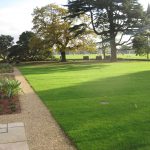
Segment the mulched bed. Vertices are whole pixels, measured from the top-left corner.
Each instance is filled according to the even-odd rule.
[[[14,97],[11,99],[6,98],[0,99],[0,115],[9,114],[13,114],[20,113],[21,112],[19,99],[17,95],[16,97]]]
[[[0,115],[11,114],[16,114],[21,112],[20,102],[19,101],[19,97],[17,96],[10,99],[6,98],[2,98],[1,96],[1,92],[0,94]],[[14,77],[13,73],[0,73],[0,79],[8,78],[9,79],[14,79]]]

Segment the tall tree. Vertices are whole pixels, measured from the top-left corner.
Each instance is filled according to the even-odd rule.
[[[28,61],[43,60],[47,59],[50,55],[50,53],[49,49],[46,49],[46,46],[45,48],[44,43],[42,39],[37,37],[36,36],[33,32],[29,31],[26,31],[24,32],[20,35],[19,40],[18,40],[16,45],[12,46],[9,50],[9,60],[12,61]]]
[[[145,16],[143,24],[143,28],[140,33],[135,36],[133,40],[133,47],[136,51],[136,54],[139,55],[146,55],[147,57],[147,59],[149,59],[150,47],[150,6],[149,4],[146,13],[145,11]]]
[[[26,31],[24,32],[19,36],[19,40],[17,42],[18,47],[19,45],[20,53],[20,59],[23,60],[30,60],[31,54],[30,56],[30,52],[29,43],[32,37],[34,37],[34,33],[30,31]]]
[[[133,40],[133,49],[137,50],[135,51],[136,53],[136,55],[146,55],[147,57],[147,59],[149,59],[150,47],[149,42],[146,40],[148,40],[146,35],[145,34],[142,34],[135,36]]]
[[[147,10],[147,14],[150,15],[150,4],[149,2]]]
[[[51,50],[50,48],[46,46],[45,41],[35,35],[36,36],[34,36],[30,39],[29,46],[28,44],[30,51],[30,55],[32,58],[32,60],[43,60],[50,59],[50,56],[52,56],[51,54]]]
[[[20,46],[18,45],[14,45],[12,46],[7,50],[9,51],[8,60],[10,62],[14,62],[12,61],[19,62],[21,60],[22,60],[23,55],[21,49],[20,51]]]
[[[107,37],[107,39],[110,43],[111,51],[111,59],[112,61],[116,61],[117,55],[117,46],[119,46],[129,42],[131,40],[132,36],[126,41],[122,40],[124,35],[132,35],[139,29],[139,25],[141,25],[141,22],[143,14],[142,6],[138,3],[138,0],[69,0],[67,5],[70,13],[69,18],[74,18],[79,17],[82,15],[80,14],[85,14],[90,15],[91,19],[91,23],[94,31],[97,35],[101,35],[105,37]],[[116,38],[119,34],[121,37],[119,41],[118,42]],[[82,24],[81,23],[80,27],[84,25]]]
[[[9,53],[8,54],[9,51],[8,50],[13,44],[13,37],[12,37],[8,35],[0,35],[0,58],[4,61],[6,61],[7,57]]]
[[[61,53],[61,61],[65,62],[66,60],[66,51],[69,51],[77,49],[82,49],[84,50],[93,48],[93,50],[97,48],[96,47],[92,38],[91,39],[92,32],[88,30],[83,29],[82,31],[80,30],[72,31],[71,27],[77,23],[78,21],[81,22],[86,20],[86,17],[83,17],[83,20],[79,19],[71,20],[64,19],[64,15],[65,17],[67,14],[67,10],[64,8],[57,5],[51,4],[44,7],[35,9],[33,15],[33,22],[34,26],[33,28],[38,37],[40,37],[44,40],[47,47],[53,48]],[[77,26],[76,24],[75,29]]]

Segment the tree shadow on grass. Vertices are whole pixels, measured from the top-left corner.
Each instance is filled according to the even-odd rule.
[[[48,108],[52,113],[59,124],[63,129],[68,136],[75,142],[76,146],[80,149],[84,149],[88,150],[101,148],[101,150],[146,150],[150,149],[150,131],[149,133],[150,121],[149,117],[150,109],[150,83],[149,85],[150,77],[150,71],[145,71],[124,75],[91,81],[72,86],[53,89],[42,91],[36,91]],[[109,104],[107,105],[103,105],[99,102],[108,100]]]
[[[41,95],[45,95],[49,100],[49,95],[50,97],[50,101],[56,101],[76,99],[78,100],[78,98],[92,98],[101,96],[105,97],[109,96],[126,95],[130,96],[139,94],[149,94],[150,86],[149,82],[150,78],[150,71],[142,71],[144,72],[133,73],[131,74],[118,76],[114,77],[110,77],[102,79],[98,79],[94,81],[84,82],[80,84],[74,85],[75,86],[64,87],[53,89],[42,91],[36,91]],[[59,95],[59,99],[58,97]]]

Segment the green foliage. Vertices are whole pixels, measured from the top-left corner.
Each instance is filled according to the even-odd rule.
[[[9,52],[9,59],[10,61],[15,60],[20,60],[22,61],[29,60],[30,56],[31,58],[30,54],[30,50],[28,45],[29,45],[30,38],[31,39],[34,35],[34,33],[29,31],[25,31],[27,32],[23,32],[20,36],[18,42],[17,40],[17,45],[12,46],[9,50],[10,54]]]
[[[133,42],[133,47],[136,51],[136,54],[139,55],[147,55],[147,60],[149,57],[150,49],[149,40],[149,39],[145,34],[141,35],[143,34],[139,35],[135,36],[135,37],[132,42]]]
[[[0,59],[3,59],[1,60],[6,61],[7,57],[9,53],[8,49],[12,46],[13,42],[13,37],[12,37],[8,35],[0,35]]]
[[[21,59],[22,61],[23,54],[20,46],[18,45],[13,45],[13,46],[9,48],[9,50],[8,61],[11,62],[16,61],[17,62],[18,60],[18,63]]]
[[[79,150],[150,150],[150,116],[149,118],[150,110],[150,87],[149,83],[150,75],[150,62],[123,62],[121,63],[83,63],[69,64],[65,65],[55,64],[28,66],[22,66],[20,69],[52,114],[63,130],[75,144]],[[107,105],[101,105],[104,100],[110,103]]]
[[[21,83],[19,81],[6,78],[2,80],[0,80],[0,92],[3,98],[4,97],[12,98],[12,97],[17,95],[21,90],[20,85]]]
[[[48,47],[47,46],[44,41],[45,40],[43,40],[39,37],[37,37],[36,35],[34,36],[30,39],[29,45],[28,45],[30,49],[30,56],[32,56],[32,60],[44,60],[49,59],[52,55],[51,49]]]
[[[0,73],[9,73],[13,72],[13,68],[12,65],[4,63],[0,64]]]
[[[139,55],[147,55],[147,59],[149,59],[150,47],[150,5],[148,5],[148,8],[146,12],[145,11],[145,16],[143,24],[144,28],[142,30],[142,32],[141,32],[135,36],[132,42],[133,42],[133,47],[136,51],[136,54]]]
[[[34,26],[33,28],[38,37],[42,38],[45,44],[45,46],[61,53],[62,61],[66,61],[66,59],[65,55],[66,51],[71,51],[76,50],[78,51],[83,50],[92,51],[96,50],[96,46],[93,40],[93,38],[91,38],[93,33],[89,30],[84,30],[84,32],[83,32],[79,30],[72,32],[71,30],[72,26],[79,22],[84,22],[84,21],[88,22],[88,17],[82,15],[82,19],[78,20],[76,19],[72,20],[64,19],[64,17],[68,15],[68,13],[66,9],[57,5],[53,4],[51,4],[41,8],[37,8],[34,10],[33,17],[33,22]]]
[[[13,45],[9,50],[9,54],[8,57],[10,62],[14,61],[18,62],[16,61],[29,61],[44,60],[50,57],[50,53],[51,54],[49,49],[45,48],[44,45],[43,40],[42,42],[41,38],[36,37],[36,36],[33,32],[29,31],[25,31],[27,32],[23,32],[20,36],[18,42],[17,40],[17,45]]]
[[[128,42],[130,39],[126,41],[122,41],[122,37],[125,35],[132,35],[140,29],[143,18],[143,11],[142,7],[137,0],[96,0],[92,1],[86,0],[69,0],[68,5],[69,11],[70,13],[69,18],[74,18],[79,17],[83,14],[89,14],[91,17],[91,22],[94,32],[98,35],[105,37],[105,41],[109,41],[111,49],[111,56],[112,61],[116,61],[116,52],[117,54],[116,46],[122,45]],[[120,34],[122,35],[119,41],[116,40],[117,35],[118,35]],[[83,24],[82,23],[79,27],[83,26]]]
[[[17,44],[19,47],[20,52],[21,50],[20,55],[21,53],[20,59],[23,60],[30,60],[30,57],[32,57],[30,54],[30,52],[29,43],[32,37],[34,37],[34,33],[30,31],[25,31],[27,32],[24,32],[20,35],[19,40],[18,42],[17,40]]]
[[[145,17],[145,24],[146,28],[150,30],[150,4],[148,4],[148,6]]]

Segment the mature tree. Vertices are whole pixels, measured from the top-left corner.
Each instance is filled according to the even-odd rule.
[[[19,45],[20,53],[20,59],[23,60],[30,60],[31,54],[30,56],[30,51],[29,44],[32,37],[34,37],[34,33],[30,31],[25,31],[27,32],[23,32],[20,36],[18,41],[17,42],[18,47]]]
[[[1,60],[6,61],[8,54],[8,50],[13,44],[13,37],[12,37],[8,35],[0,35],[0,59],[3,59]]]
[[[32,58],[32,60],[45,60],[50,58],[51,56],[51,49],[48,47],[46,45],[44,41],[45,40],[43,40],[35,35],[36,36],[33,36],[30,40],[29,45],[30,51],[30,55]]]
[[[12,61],[28,61],[43,60],[47,59],[50,55],[50,51],[44,47],[44,44],[41,38],[36,37],[36,36],[33,32],[29,31],[25,31],[27,32],[24,32],[20,35],[19,40],[18,40],[16,45],[12,46],[9,50],[9,60]]]
[[[9,52],[8,57],[8,61],[11,62],[16,61],[16,62],[21,60],[23,56],[21,49],[20,51],[20,46],[18,45],[15,45],[11,46],[8,50]]]
[[[76,32],[72,32],[71,26],[72,27],[77,23],[87,19],[86,17],[82,17],[83,19],[84,20],[79,19],[69,20],[62,18],[67,15],[67,11],[65,8],[52,4],[51,4],[44,7],[35,9],[33,15],[33,22],[34,26],[33,28],[38,37],[41,37],[45,42],[46,46],[56,50],[60,52],[61,54],[61,61],[66,61],[66,51],[68,51],[80,49],[86,50],[87,49],[96,49],[96,47],[90,35],[91,35],[92,32],[88,30],[80,30],[76,30]]]
[[[139,55],[146,55],[147,57],[147,59],[149,59],[150,47],[147,37],[145,34],[141,34],[136,36],[135,37],[133,40],[133,49],[137,50],[136,51],[136,54]]]
[[[91,16],[91,23],[94,31],[97,35],[101,35],[108,38],[106,40],[110,42],[111,52],[111,59],[112,61],[116,61],[117,53],[117,46],[119,46],[129,42],[131,40],[131,36],[126,42],[122,40],[124,35],[129,34],[129,35],[133,35],[137,30],[141,24],[142,14],[143,16],[143,11],[141,6],[138,2],[138,0],[69,0],[68,3],[69,12],[70,12],[69,18],[74,18],[79,17],[83,14],[86,14]],[[116,37],[121,34],[120,40],[118,42],[116,38]],[[81,27],[84,25],[82,24],[79,26]]]
[[[145,23],[146,28],[144,29],[150,30],[150,4],[148,4],[148,7],[146,12]]]
[[[147,55],[147,59],[149,59],[150,47],[150,5],[148,5],[148,8],[146,12],[145,11],[145,16],[143,24],[144,27],[142,28],[141,32],[134,37],[133,42],[133,47],[136,51],[136,54],[139,55]]]

